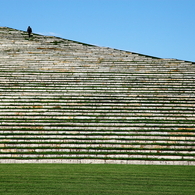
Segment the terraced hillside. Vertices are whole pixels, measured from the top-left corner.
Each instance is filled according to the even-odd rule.
[[[140,164],[170,164],[195,165],[195,78],[195,63],[172,59],[162,59],[114,49],[89,45],[55,37],[44,36],[35,34],[29,39],[26,32],[9,28],[1,27],[0,32],[0,163],[19,163],[27,162],[42,163],[46,162],[67,163],[117,163]]]

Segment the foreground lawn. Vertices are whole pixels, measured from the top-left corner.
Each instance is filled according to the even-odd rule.
[[[163,194],[167,195],[171,194],[180,195],[188,195],[195,194],[195,166],[167,166],[123,165],[108,165],[64,164],[0,164],[0,194],[5,195],[46,195],[89,195],[105,195],[103,194],[112,195],[130,195],[132,194],[141,195],[145,194],[150,195],[159,195]]]

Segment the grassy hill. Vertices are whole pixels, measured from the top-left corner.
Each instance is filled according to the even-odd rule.
[[[0,26],[0,163],[92,163],[149,164],[195,165],[195,104],[195,63],[174,59],[162,59],[135,53],[90,45],[60,38],[35,34],[29,39],[26,32]]]

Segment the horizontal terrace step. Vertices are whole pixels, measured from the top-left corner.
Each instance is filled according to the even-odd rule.
[[[28,131],[30,132],[35,130],[44,131],[88,131],[86,130],[95,131],[120,131],[118,130],[130,132],[131,131],[136,131],[141,133],[148,132],[157,132],[155,131],[164,132],[173,132],[173,136],[178,132],[183,132],[185,135],[185,132],[190,132],[188,133],[194,132],[195,128],[195,127],[190,127],[182,126],[184,127],[178,126],[175,127],[171,126],[158,127],[157,125],[151,126],[144,126],[144,125],[140,127],[139,126],[123,127],[115,127],[89,126],[85,126],[84,128],[79,126],[62,126],[64,127],[58,126],[35,126],[31,127],[27,126],[21,126],[23,127],[17,126],[2,126],[1,130],[6,131]]]
[[[157,120],[172,121],[176,120],[175,121],[179,120],[181,121],[185,120],[187,121],[189,120],[194,121],[195,119],[195,115],[185,114],[176,114],[174,115],[173,113],[167,114],[152,114],[142,113],[136,114],[133,112],[125,115],[125,114],[112,114],[107,113],[106,116],[104,114],[96,113],[82,114],[84,113],[79,114],[75,113],[71,113],[65,114],[61,112],[58,116],[56,116],[57,112],[51,112],[50,114],[40,113],[34,114],[29,115],[23,112],[19,113],[13,113],[12,115],[8,113],[3,114],[0,114],[0,121],[4,120],[4,122],[6,121],[10,121],[15,120],[22,121],[23,119],[28,120],[32,120],[37,122],[39,121],[50,120],[52,121],[56,119],[63,120],[68,120],[66,119],[73,120],[87,120],[85,121],[92,120],[107,121],[109,120],[114,121],[118,120],[118,122],[123,121],[140,120]]]
[[[24,118],[27,124],[29,123],[26,121],[31,121],[35,123],[46,123],[50,120],[51,123],[55,123],[57,122],[61,124],[67,122],[75,122],[77,121],[89,123],[96,122],[94,121],[101,123],[117,123],[115,122],[122,123],[130,123],[143,122],[153,123],[157,122],[166,123],[172,122],[173,123],[179,123],[183,122],[188,123],[186,122],[191,123],[195,122],[195,118],[193,117],[186,117],[184,116],[180,117],[172,116],[167,117],[161,116],[127,116],[123,117],[119,116],[99,116],[101,117],[95,116],[63,116],[43,117],[31,117],[33,118],[27,117],[20,117],[20,113],[19,115],[18,113],[19,117],[1,117],[0,120],[0,124],[3,124],[8,123],[8,124],[13,121],[17,121],[14,123],[19,123],[24,121]]]
[[[144,149],[151,150],[160,150],[165,151],[167,150],[172,151],[183,150],[192,151],[195,149],[195,145],[186,145],[188,144],[183,145],[179,144],[180,145],[170,144],[154,144],[156,143],[150,144],[145,143],[143,144],[139,143],[135,144],[115,143],[44,143],[40,142],[38,143],[2,143],[0,146],[0,148],[4,149],[9,148],[15,149],[19,148],[24,149],[26,148],[30,150],[33,149],[40,148],[38,149],[44,148],[42,149],[68,148],[72,148],[79,149],[83,148],[87,149],[94,148],[100,149],[104,148],[111,149],[111,148],[115,150],[122,149],[128,149],[128,150],[132,149],[136,149],[140,148],[146,150]]]
[[[157,130],[159,129],[154,129],[153,131],[149,130],[148,131],[141,129],[140,130],[136,129],[124,130],[120,130],[120,131],[116,129],[114,130],[95,130],[92,129],[90,130],[83,129],[79,130],[73,130],[69,129],[65,130],[58,131],[60,130],[48,130],[50,131],[44,130],[38,130],[32,129],[31,131],[23,130],[0,130],[0,135],[2,136],[13,135],[17,136],[22,135],[41,135],[45,136],[50,135],[91,135],[89,134],[96,135],[103,135],[101,136],[108,135],[106,136],[115,135],[129,135],[134,136],[132,135],[149,136],[173,136],[177,137],[178,136],[185,136],[183,137],[194,136],[195,134],[194,129],[189,129],[191,128],[187,129],[181,130],[176,131],[163,129]]]
[[[11,149],[0,149],[0,154],[6,154],[10,153],[15,154],[21,154],[19,155],[26,154],[34,154],[32,153],[41,154],[54,153],[58,154],[59,152],[59,155],[63,153],[65,154],[69,153],[70,154],[77,154],[81,153],[82,154],[86,153],[93,154],[117,154],[123,154],[134,155],[138,154],[149,155],[167,155],[184,156],[186,155],[186,151],[179,150],[173,151],[166,150],[164,151],[153,149],[155,150],[143,149],[142,150],[136,149],[132,149],[128,150],[122,149],[118,149],[118,150],[114,148],[110,149],[102,149],[100,148],[94,149],[72,148],[54,148],[50,149],[42,148],[44,149],[39,148],[23,149],[25,148],[19,149],[14,149],[9,148]],[[195,152],[191,151],[190,150],[189,154],[194,156]]]
[[[20,86],[22,87],[16,86],[1,86],[0,92],[13,91],[36,91],[34,90],[41,91],[49,91],[53,92],[55,89],[55,91],[72,90],[103,90],[101,91],[108,90],[124,90],[128,91],[129,90],[136,91],[141,90],[146,91],[144,90],[153,91],[161,90],[168,91],[175,91],[184,90],[186,91],[191,90],[195,90],[195,85],[187,85],[189,86],[183,85],[185,86],[177,85],[173,86],[173,85],[168,86],[166,85],[162,86],[156,85],[158,86],[152,86],[152,85],[148,83],[144,85],[140,84],[142,86],[135,86],[134,82],[130,84],[130,83],[123,86],[121,85],[117,86],[117,82],[116,85],[103,84],[99,85],[91,83],[91,86],[90,84],[86,85],[80,84],[74,85],[76,84],[70,85],[71,84],[60,86],[36,86],[36,85],[32,87],[33,86]]]
[[[162,156],[156,155],[128,155],[123,154],[117,155],[118,154],[109,155],[105,154],[107,155],[89,154],[60,154],[62,155],[42,154],[38,155],[38,154],[31,155],[19,154],[0,154],[0,158],[4,159],[7,158],[13,158],[15,159],[20,158],[27,159],[25,158],[36,159],[42,159],[47,158],[51,159],[56,158],[70,158],[72,159],[77,158],[102,159],[124,159],[129,159],[131,160],[140,159],[160,160],[158,159],[167,160],[189,160],[194,160],[195,158],[195,157],[187,156],[172,156],[166,155]]]
[[[147,144],[151,145],[155,144],[156,145],[165,145],[188,146],[195,146],[194,141],[182,140],[140,140],[134,140],[116,139],[86,139],[88,138],[82,139],[83,138],[77,139],[79,138],[71,139],[58,139],[60,138],[53,139],[55,138],[49,139],[43,139],[45,138],[39,139],[16,139],[12,138],[14,139],[1,139],[1,144],[40,144],[60,144],[64,143],[71,144],[82,144],[80,143],[87,144],[118,144],[137,145],[147,145]]]
[[[62,140],[69,139],[87,139],[85,140],[93,139],[91,140],[98,139],[105,139],[105,141],[114,139],[119,140],[123,140],[123,139],[132,141],[133,140],[141,141],[146,140],[151,140],[155,141],[158,140],[165,141],[165,142],[170,140],[179,141],[183,140],[190,141],[195,140],[195,137],[193,136],[187,136],[181,135],[183,136],[177,136],[176,134],[172,135],[166,135],[168,136],[162,135],[138,135],[108,135],[110,134],[106,135],[102,134],[103,135],[91,134],[50,134],[46,135],[32,134],[24,134],[14,135],[16,134],[8,135],[1,135],[0,133],[0,139],[3,140],[12,140],[19,139],[17,140],[26,139],[33,139],[31,140],[38,139],[62,139]]]
[[[0,99],[0,101],[2,105],[8,103],[12,104],[29,103],[33,104],[40,103],[91,103],[97,103],[114,104],[112,103],[118,104],[116,103],[123,104],[141,103],[145,104],[156,103],[163,105],[161,104],[167,104],[171,103],[178,104],[194,104],[195,101],[193,97],[181,97],[166,97],[144,96],[125,96],[127,97],[121,96],[122,97],[115,96],[111,96],[109,97],[105,95],[106,96],[101,95],[103,96],[97,95],[96,97],[94,96],[74,96],[68,95],[61,97],[58,96],[56,97],[49,96],[45,97],[38,98],[35,97],[23,96],[23,98],[16,96],[6,96],[1,94],[2,99]]]

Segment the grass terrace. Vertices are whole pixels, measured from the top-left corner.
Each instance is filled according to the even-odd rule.
[[[163,59],[136,53],[91,45],[60,38],[35,34],[29,39],[26,32],[4,27],[0,27],[1,50],[0,62],[0,163],[91,163],[132,164],[195,165],[195,106],[194,94],[195,90],[195,63],[174,59]]]

